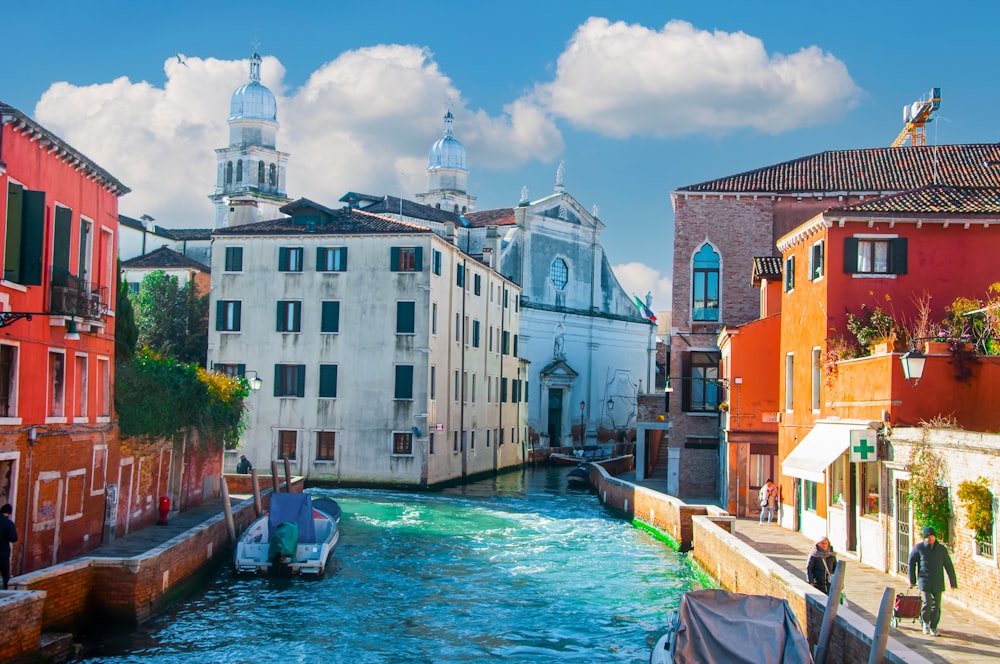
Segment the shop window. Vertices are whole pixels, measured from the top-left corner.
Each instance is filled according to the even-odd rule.
[[[879,465],[876,463],[861,463],[859,466],[861,470],[862,478],[862,496],[864,501],[863,510],[863,514],[869,516],[878,517],[880,506],[879,475]]]
[[[842,455],[833,462],[829,468],[829,493],[830,505],[836,506],[842,508],[846,506],[849,497],[847,493],[847,472],[849,461],[847,455]]]
[[[805,511],[816,512],[818,487],[817,483],[807,480],[803,480],[803,503]]]

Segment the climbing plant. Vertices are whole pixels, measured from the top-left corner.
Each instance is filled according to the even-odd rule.
[[[951,516],[951,509],[947,488],[941,485],[946,475],[946,465],[944,459],[934,452],[925,439],[915,444],[906,468],[910,475],[908,486],[908,498],[913,510],[915,521],[921,526],[932,526],[942,541],[947,541]]]
[[[993,495],[989,488],[989,481],[983,477],[979,477],[976,481],[967,480],[960,483],[957,492],[957,496],[966,514],[966,520],[969,528],[975,532],[978,539],[983,540],[992,536],[993,526]]]

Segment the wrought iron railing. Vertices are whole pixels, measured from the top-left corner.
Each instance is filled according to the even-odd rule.
[[[51,285],[50,302],[50,313],[55,314],[61,314],[78,317],[88,320],[101,320],[109,309],[108,288],[81,279],[74,275],[59,271],[53,270]]]

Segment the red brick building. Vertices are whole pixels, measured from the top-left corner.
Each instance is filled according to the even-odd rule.
[[[15,574],[40,568],[73,556],[101,542],[107,484],[117,481],[117,442],[113,420],[114,300],[118,198],[130,190],[98,165],[16,109],[0,103],[0,212],[3,271],[0,294],[0,502],[11,502],[20,537],[12,555],[12,569]]]

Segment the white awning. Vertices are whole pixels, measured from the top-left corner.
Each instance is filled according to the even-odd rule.
[[[783,474],[815,482],[825,483],[825,472],[832,462],[847,450],[851,441],[851,431],[873,429],[871,423],[854,421],[821,421],[816,423],[806,436],[781,463]]]

